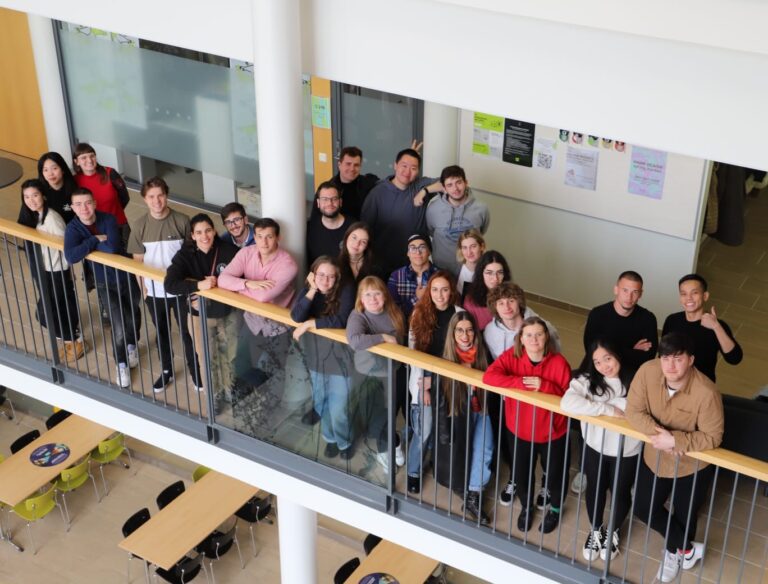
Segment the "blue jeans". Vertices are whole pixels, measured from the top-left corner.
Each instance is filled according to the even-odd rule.
[[[423,460],[423,447],[426,446],[431,435],[432,421],[432,406],[417,404],[410,404],[410,424],[413,431],[412,437],[409,444],[407,462],[407,472],[408,476],[415,477],[421,476]]]
[[[352,427],[349,414],[350,385],[347,378],[341,375],[333,375],[325,374],[315,371],[309,371],[312,384],[313,400],[315,410],[321,417],[321,431],[324,439],[329,443],[335,443],[340,450],[345,450],[351,446],[352,440]]]
[[[472,432],[471,443],[471,463],[469,477],[469,491],[481,492],[490,479],[494,447],[493,432],[490,417],[479,412],[470,412]]]

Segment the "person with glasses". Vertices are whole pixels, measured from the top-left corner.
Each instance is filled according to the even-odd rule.
[[[330,180],[320,184],[315,194],[315,205],[320,213],[312,216],[307,223],[306,242],[306,258],[309,265],[319,257],[324,255],[335,257],[339,255],[342,241],[349,226],[353,223],[353,219],[341,213],[342,199],[338,188]]]
[[[493,321],[493,315],[487,303],[489,293],[503,283],[511,281],[511,271],[505,258],[498,251],[490,250],[483,254],[477,264],[475,272],[475,277],[469,286],[463,304],[464,309],[473,315],[477,323],[479,331],[483,331]]]
[[[255,244],[255,233],[253,227],[248,221],[245,209],[243,205],[237,202],[232,202],[221,208],[220,215],[225,227],[226,231],[220,235],[222,240],[241,248]]]
[[[417,302],[425,292],[427,280],[439,269],[430,262],[431,246],[429,237],[418,233],[410,236],[407,241],[407,253],[410,263],[392,272],[388,282],[388,288],[393,298],[402,311],[408,321]]]
[[[360,219],[363,204],[368,194],[380,179],[377,175],[368,173],[362,173],[363,153],[358,146],[348,146],[341,149],[339,154],[337,167],[338,171],[329,181],[337,187],[340,196],[344,201],[345,215],[355,220]],[[313,219],[320,215],[320,210],[313,206],[311,215]]]

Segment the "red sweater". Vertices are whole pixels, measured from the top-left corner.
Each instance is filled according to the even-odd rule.
[[[512,348],[503,353],[487,370],[483,377],[483,382],[493,386],[531,391],[523,385],[522,377],[534,376],[542,378],[539,392],[562,396],[568,388],[571,377],[571,369],[566,359],[559,353],[548,353],[537,365],[533,365],[525,352],[520,358],[514,356],[514,349]],[[539,443],[560,438],[566,433],[568,420],[565,416],[554,414],[541,407],[535,409],[535,434],[534,430],[534,406],[504,397],[506,428],[520,439]],[[550,416],[552,416],[552,433],[550,437]]]
[[[121,205],[117,191],[110,180],[102,184],[101,180],[101,176],[98,172],[90,176],[80,173],[75,175],[76,182],[79,187],[89,189],[93,194],[97,210],[113,215],[116,219],[118,225],[123,225],[127,223],[127,218]],[[105,167],[108,177],[114,172],[111,168]]]

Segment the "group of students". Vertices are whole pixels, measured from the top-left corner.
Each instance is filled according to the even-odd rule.
[[[128,201],[124,183],[114,171],[99,165],[92,147],[82,143],[75,148],[74,177],[59,154],[48,153],[39,160],[39,178],[23,183],[20,223],[65,238],[64,259],[53,254],[29,249],[29,262],[38,291],[53,298],[55,335],[62,340],[61,359],[77,359],[84,352],[70,267],[94,250],[128,255],[167,272],[163,281],[136,280],[123,272],[95,263],[88,267],[111,325],[118,385],[130,386],[130,369],[137,365],[142,295],[156,328],[162,372],[152,386],[159,394],[174,378],[170,335],[172,310],[181,334],[188,371],[198,392],[210,376],[217,405],[243,380],[256,386],[285,365],[291,337],[300,343],[312,384],[312,407],[301,419],[307,425],[321,424],[326,457],[352,458],[357,437],[351,395],[365,383],[370,396],[365,432],[376,440],[380,463],[390,468],[382,379],[388,375],[388,364],[366,350],[380,343],[400,344],[484,373],[484,384],[562,396],[561,407],[570,414],[623,416],[651,437],[642,466],[637,464],[642,442],[582,423],[587,509],[592,527],[583,554],[589,561],[618,554],[620,529],[631,507],[636,466],[645,482],[696,477],[688,493],[699,505],[708,487],[705,464],[668,463],[688,451],[716,447],[722,436],[722,405],[713,382],[718,349],[731,364],[741,360],[741,351],[726,324],[702,309],[707,299],[706,282],[695,274],[680,281],[684,318],[671,315],[659,345],[655,323],[638,304],[643,281],[634,271],[621,274],[614,290],[614,301],[592,310],[585,331],[585,358],[574,374],[561,352],[557,331],[527,306],[523,290],[513,282],[509,264],[498,251],[484,249],[488,210],[472,199],[461,167],[446,167],[439,180],[419,178],[420,155],[412,148],[397,153],[394,175],[378,181],[359,172],[363,154],[356,147],[343,150],[337,176],[318,188],[308,228],[307,252],[313,259],[303,289],[295,293],[298,264],[280,245],[280,224],[266,217],[250,224],[242,205],[232,202],[220,211],[227,232],[219,236],[210,217],[201,213],[190,219],[167,206],[168,187],[160,177],[147,180],[140,191],[149,211],[128,227],[124,209]],[[396,367],[396,406],[408,419],[407,429],[396,435],[395,463],[407,467],[407,491],[420,493],[425,470],[432,465],[435,479],[461,496],[466,513],[483,525],[490,521],[482,506],[482,492],[490,480],[494,458],[500,455],[511,472],[498,504],[508,507],[516,495],[523,505],[516,525],[525,532],[532,527],[535,506],[545,510],[539,529],[548,534],[559,525],[568,470],[567,417],[412,367]],[[661,486],[652,502],[645,487],[635,491],[635,513],[667,536],[668,544],[659,579],[670,582],[674,566],[691,567],[704,552],[693,540],[697,505],[689,518],[678,487],[672,511],[665,511]],[[290,309],[295,330],[264,317],[200,299],[195,293],[218,287]],[[324,328],[345,328],[349,347],[305,332]],[[207,318],[211,360],[202,359],[202,314]],[[536,458],[542,462],[542,488],[534,506]],[[612,520],[604,521],[606,492],[613,489]],[[348,200],[367,222],[341,214]],[[668,415],[684,400],[688,418]],[[704,376],[692,366],[704,349]],[[432,263],[436,256],[457,260],[450,267]],[[188,315],[195,331],[195,344],[189,333]]]

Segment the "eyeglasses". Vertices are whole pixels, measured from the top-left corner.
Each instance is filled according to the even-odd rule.
[[[244,219],[244,217],[240,216],[242,217],[238,217],[230,219],[224,221],[224,225],[228,227],[238,225],[242,223]]]
[[[409,245],[407,249],[409,253],[422,253],[428,250],[428,247],[424,244],[420,244],[422,245]]]
[[[339,201],[341,197],[335,196],[333,197],[318,197],[318,200],[323,203],[335,203]]]

